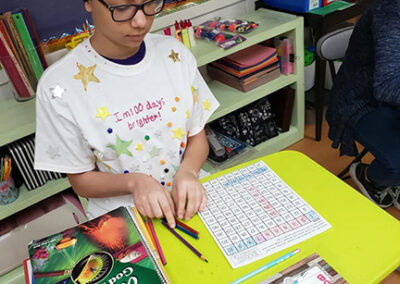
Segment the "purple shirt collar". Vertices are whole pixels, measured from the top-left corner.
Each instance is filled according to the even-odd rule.
[[[137,64],[142,61],[145,55],[145,51],[146,51],[144,40],[141,44],[139,49],[137,53],[136,53],[130,57],[123,59],[114,59],[106,57],[105,58],[117,64],[126,65],[133,65]]]

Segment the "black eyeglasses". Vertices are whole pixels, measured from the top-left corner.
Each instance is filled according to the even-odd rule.
[[[108,5],[104,0],[97,0],[102,4],[111,12],[112,18],[115,22],[123,22],[131,20],[136,14],[138,10],[142,10],[146,16],[153,16],[161,12],[163,8],[164,4],[164,0],[153,0],[140,4],[129,4],[113,6]]]

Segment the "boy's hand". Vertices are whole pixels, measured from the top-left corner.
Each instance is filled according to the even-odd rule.
[[[135,173],[135,182],[133,190],[133,194],[135,205],[141,214],[151,218],[160,218],[165,217],[167,220],[170,227],[175,227],[175,221],[174,214],[175,216],[174,205],[170,193],[163,187],[152,177],[145,174]]]
[[[189,220],[197,211],[201,211],[205,209],[207,202],[207,196],[205,191],[203,187],[199,182],[196,174],[186,170],[181,169],[177,171],[174,179],[172,193],[172,197],[175,203],[177,216],[179,219],[183,219]]]

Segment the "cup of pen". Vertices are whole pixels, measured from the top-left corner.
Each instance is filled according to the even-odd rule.
[[[19,189],[16,187],[11,175],[4,180],[0,182],[0,205],[5,205],[9,204],[13,202],[18,198],[19,194]]]

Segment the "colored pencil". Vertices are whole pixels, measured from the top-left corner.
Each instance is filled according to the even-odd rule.
[[[156,246],[156,244],[152,233],[148,222],[149,218],[147,218],[146,222],[145,220],[145,225],[148,232],[150,236],[152,242],[155,248]]]
[[[184,223],[176,219],[175,220],[176,224],[179,225],[185,229],[191,232],[196,235],[197,235],[200,233],[194,229],[190,227]],[[168,223],[165,217],[161,219],[163,220],[161,221],[165,221],[163,222]]]
[[[208,260],[198,251],[189,243],[173,229],[169,227],[167,223],[163,222],[161,223],[176,237],[184,244],[193,252],[201,259],[206,262],[208,263]]]
[[[199,239],[199,236],[188,230],[181,226],[182,225],[176,224],[175,228],[194,238],[195,239]]]
[[[154,228],[153,224],[150,218],[147,218],[149,227],[152,235],[154,239],[155,244],[161,260],[163,265],[165,266],[167,263],[164,255],[159,242],[156,234]]]
[[[253,271],[230,283],[231,284],[237,284],[241,283],[246,280],[261,272],[274,266],[300,252],[299,248],[295,250],[288,253],[261,267]]]

